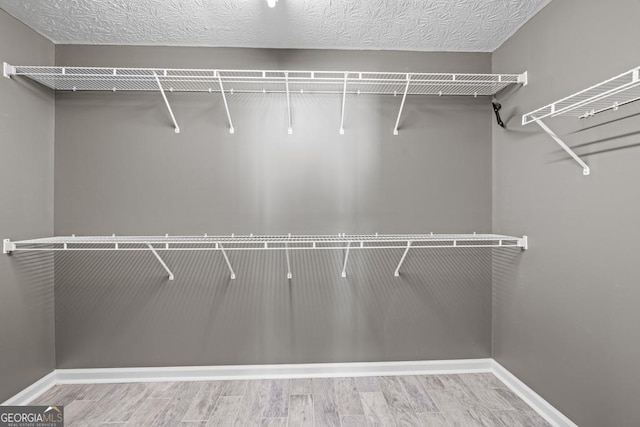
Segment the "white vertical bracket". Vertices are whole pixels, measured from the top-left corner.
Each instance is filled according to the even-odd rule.
[[[153,246],[149,243],[147,243],[147,245],[153,254],[157,259],[166,271],[168,275],[169,280],[174,280],[174,275],[159,255]]]
[[[227,100],[222,81],[221,76],[219,71],[217,72],[220,89],[224,104],[229,124],[229,132],[230,134],[234,134],[235,132],[231,118]]]
[[[285,78],[286,94],[287,99],[288,117],[288,133],[289,135],[293,134],[292,124],[291,111],[290,99],[289,80],[289,74],[290,73],[286,72],[284,74]]]
[[[236,278],[235,272],[234,271],[231,265],[230,261],[221,243],[219,246],[221,250],[227,265],[229,269],[231,274],[230,277],[232,280]]]
[[[292,279],[292,275],[291,268],[289,252],[288,243],[285,243],[285,248],[287,267],[287,279]]]
[[[407,242],[407,246],[403,254],[395,271],[394,274],[395,277],[399,277],[399,271],[408,253],[412,243],[413,242],[409,241]]]
[[[346,270],[350,250],[351,242],[348,242],[348,244],[346,250],[343,266],[343,269],[341,275],[342,278],[346,278],[347,277]]]
[[[9,240],[11,239],[4,239],[3,242],[3,254],[10,254],[14,251],[16,250],[16,245]]]
[[[534,118],[534,121],[557,143],[578,163],[582,166],[583,170],[583,175],[590,175],[590,169],[588,165],[568,146],[564,142],[545,124],[540,120]]]
[[[401,104],[400,108],[396,122],[393,133],[394,135],[398,135],[399,134],[398,129],[401,117],[405,103],[410,83],[410,74],[406,74],[406,84]]]
[[[342,103],[341,118],[341,122],[339,131],[340,135],[344,135],[345,132],[344,129],[345,105],[346,101],[347,82],[348,78],[348,73],[345,73],[344,76],[343,94]]]
[[[160,80],[156,72],[154,70],[153,74],[155,78],[160,91],[165,103],[175,127],[175,133],[180,133],[180,129],[170,105],[166,96],[165,92],[163,88]]]
[[[521,239],[518,239],[517,246],[523,250],[527,250],[528,248],[528,236],[524,235]]]
[[[13,66],[12,66],[6,62],[3,62],[3,76],[6,78],[11,78],[11,76],[15,75],[16,71],[15,67]]]

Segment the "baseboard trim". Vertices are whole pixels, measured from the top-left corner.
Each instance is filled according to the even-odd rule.
[[[57,374],[55,370],[24,389],[12,397],[1,404],[1,406],[18,406],[25,405],[35,399],[56,384],[56,380]]]
[[[491,372],[554,427],[578,427],[574,423],[515,376],[493,359],[481,359],[422,361],[336,363],[262,365],[195,366],[175,367],[107,368],[83,369],[59,369],[52,372],[5,402],[1,405],[25,405],[56,384],[115,383],[138,382],[236,380],[327,377],[417,375],[474,373]]]
[[[258,365],[233,366],[163,367],[84,369],[61,369],[56,371],[56,379],[58,383],[86,383],[180,381],[215,380],[301,378],[357,376],[374,376],[447,374],[477,372],[492,372],[492,359],[472,359],[466,360],[387,362],[331,363],[305,364]]]
[[[578,427],[577,425],[547,401],[539,395],[518,378],[496,361],[492,359],[492,370],[495,376],[499,379],[547,421],[553,426],[560,427]]]

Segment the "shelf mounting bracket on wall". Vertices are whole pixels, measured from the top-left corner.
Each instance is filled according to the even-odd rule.
[[[14,66],[12,66],[6,62],[3,62],[3,76],[7,78],[11,78],[11,76],[15,74],[16,71]]]
[[[174,275],[163,260],[159,255],[153,246],[149,243],[147,245],[153,254],[157,259],[168,274],[168,279],[170,280],[174,280]]]
[[[290,262],[289,251],[288,243],[285,243],[285,249],[287,265],[287,279],[292,279],[292,275]]]
[[[290,99],[289,80],[289,74],[290,73],[286,72],[284,73],[285,77],[286,95],[287,100],[288,118],[288,133],[289,135],[293,134],[292,124],[291,111]]]
[[[407,242],[407,246],[403,254],[395,271],[394,274],[395,277],[399,277],[399,271],[408,253],[412,243],[413,242],[409,241]],[[454,242],[454,247],[455,245],[455,240]]]
[[[342,278],[346,278],[347,276],[346,269],[348,261],[349,254],[351,245],[351,242],[348,242],[346,249],[344,261],[343,265],[343,269],[341,275]]]
[[[174,124],[175,129],[175,133],[180,133],[180,129],[173,112],[169,103],[162,85],[160,80],[156,72],[154,70],[153,74],[157,83],[159,89],[161,93],[172,120]]]
[[[344,77],[343,94],[342,101],[341,118],[341,122],[339,131],[340,135],[344,135],[345,131],[344,132],[344,127],[345,107],[346,99],[347,87],[348,73],[345,73]]]
[[[13,243],[12,243],[10,239],[4,239],[3,242],[3,254],[11,254],[16,249],[16,245]]]
[[[235,132],[233,124],[231,118],[227,100],[222,81],[221,75],[219,71],[216,71],[220,88],[220,90],[223,100],[228,120],[229,124],[229,132],[230,134],[234,134]]]
[[[398,135],[399,133],[398,129],[401,117],[405,103],[409,88],[410,82],[410,74],[406,74],[406,84],[400,108],[394,129],[393,133],[394,135]]]
[[[231,265],[230,261],[226,252],[222,244],[219,244],[219,247],[222,253],[226,263],[230,271],[230,277],[232,280],[236,278],[235,272],[234,271]]]
[[[545,123],[538,119],[533,120],[566,152],[583,168],[583,175],[590,175],[590,168],[562,139],[558,137],[556,133],[551,130]]]

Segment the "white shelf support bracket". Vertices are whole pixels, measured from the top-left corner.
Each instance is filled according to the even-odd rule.
[[[3,254],[11,254],[14,250],[15,252],[16,248],[15,244],[10,241],[10,239],[4,239],[3,242]]]
[[[218,71],[217,75],[221,93],[223,100],[228,120],[229,124],[229,133],[234,135],[235,131],[230,114],[230,113],[227,100],[222,81],[220,73]]]
[[[236,276],[234,271],[231,265],[230,261],[221,243],[219,246],[224,257],[226,263],[230,271],[230,277],[232,280],[236,279]]]
[[[541,120],[533,118],[534,120],[554,141],[559,144],[561,148],[567,152],[583,169],[583,175],[590,175],[590,169],[588,165],[568,146],[545,124]]]
[[[147,243],[147,245],[153,254],[157,259],[168,274],[168,279],[172,281],[174,280],[174,275],[163,260],[159,255],[155,249],[151,244]]]
[[[406,79],[406,84],[401,104],[400,108],[396,122],[393,133],[394,135],[398,135],[399,134],[398,129],[401,117],[405,103],[410,83],[410,74],[407,74]]]
[[[344,77],[343,94],[342,102],[341,117],[341,122],[339,131],[340,135],[344,135],[345,132],[344,129],[345,105],[346,101],[347,81],[348,77],[348,73],[345,73]]]
[[[180,129],[175,117],[168,100],[159,78],[156,72],[154,70],[153,74],[165,103],[175,127],[175,133],[180,133]]]
[[[287,265],[287,279],[292,279],[292,274],[291,270],[290,257],[289,252],[288,243],[285,243],[285,249]]]
[[[290,94],[289,85],[289,73],[285,71],[284,76],[285,74],[286,95],[287,99],[288,117],[288,133],[289,135],[293,134],[292,122],[291,113]]]
[[[518,239],[517,246],[523,250],[523,251],[528,249],[528,236],[524,235],[521,239]]]
[[[407,244],[407,246],[403,254],[395,271],[394,274],[395,277],[399,277],[399,271],[408,253],[411,246],[412,241],[408,241]]]
[[[528,71],[525,71],[525,72],[518,76],[518,83],[520,83],[523,87],[528,85]]]
[[[11,78],[11,76],[15,75],[16,71],[15,67],[13,66],[12,66],[6,62],[3,62],[3,76],[6,78]]]
[[[346,278],[347,276],[346,269],[348,261],[349,254],[350,250],[351,242],[348,242],[348,244],[346,250],[344,261],[343,268],[341,275],[342,278]]]

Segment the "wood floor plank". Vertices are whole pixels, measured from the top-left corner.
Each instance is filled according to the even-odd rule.
[[[382,392],[364,392],[360,394],[364,413],[368,425],[373,426],[378,426],[383,427],[396,425],[392,413]]]
[[[217,401],[217,403],[211,416],[206,426],[232,426],[242,403],[243,397],[241,396],[220,396]]]
[[[445,387],[442,381],[438,377],[437,375],[420,375],[416,377],[423,386],[426,391],[436,390],[443,390]]]
[[[150,396],[151,392],[150,384],[146,383],[130,383],[122,387],[123,393],[119,395],[116,401],[108,409],[102,421],[105,422],[112,422],[116,423],[121,422],[127,422],[138,408],[138,405]],[[118,388],[114,388],[113,390],[118,390]]]
[[[231,381],[226,381],[222,382],[223,388],[222,386],[222,391],[221,396],[244,396],[247,391],[249,384],[249,380],[233,380]]]
[[[379,382],[377,377],[358,377],[354,378],[358,392],[380,392],[381,390]]]
[[[212,381],[214,382],[203,382],[198,392],[183,417],[181,421],[208,421],[215,407],[217,400],[222,393],[224,385],[220,382]]]
[[[287,417],[289,413],[289,398],[290,394],[289,389],[289,380],[286,379],[271,380],[269,397],[264,409],[263,414],[263,418],[274,418]]]
[[[277,418],[264,418],[261,423],[261,427],[287,427],[288,423],[288,419],[285,417],[281,417]]]
[[[353,415],[364,414],[359,393],[353,378],[336,378],[335,381],[336,397],[338,404],[338,411],[340,415]]]
[[[422,382],[420,382],[416,376],[404,376],[402,377],[398,377],[404,387],[410,403],[415,411],[419,413],[426,412],[439,412],[439,409],[425,388]]]
[[[177,382],[168,388],[164,394],[170,397],[171,401],[157,416],[153,422],[153,427],[158,427],[163,426],[172,427],[180,423],[202,386],[202,382]]]
[[[161,410],[169,404],[170,399],[145,399],[137,408],[125,425],[128,427],[146,426],[150,426],[157,415]]]
[[[426,427],[450,427],[449,423],[447,422],[446,418],[442,413],[430,412],[423,413],[419,413],[418,415],[421,422],[421,426]]]
[[[335,388],[335,382],[333,378],[314,378],[312,381],[313,388],[314,420],[316,425],[321,426],[340,426],[340,419],[336,397]]]
[[[409,426],[414,425],[419,425],[420,422],[418,417],[410,402],[405,390],[399,377],[384,377],[380,379],[380,384],[382,388],[382,392],[392,413],[394,419],[398,425],[405,425]]]
[[[292,426],[313,426],[314,422],[313,410],[314,410],[312,394],[296,395],[290,395],[289,420],[289,424]]]
[[[308,378],[298,378],[290,380],[290,395],[299,395],[312,394],[313,390],[312,379]]]
[[[550,427],[550,424],[548,423],[537,414],[529,412],[523,412],[515,410],[508,411],[495,411],[494,415],[506,425],[510,427]]]
[[[486,427],[512,427],[504,424],[493,412],[480,408],[471,408],[467,409],[446,412],[443,414],[451,427],[467,427],[471,426]]]
[[[89,411],[96,410],[99,401],[91,400],[75,400],[69,404],[64,407],[64,420],[66,426],[71,427],[81,425],[89,412]]]
[[[462,374],[459,376],[462,381],[473,390],[478,389],[502,388],[506,388],[506,385],[499,380],[496,376],[491,373],[471,373],[467,374]]]
[[[341,427],[368,427],[366,416],[363,414],[360,415],[347,415],[341,416]]]
[[[271,380],[257,380],[249,383],[241,405],[241,407],[236,416],[234,425],[249,426],[259,426],[263,417],[264,409],[269,398]]]

